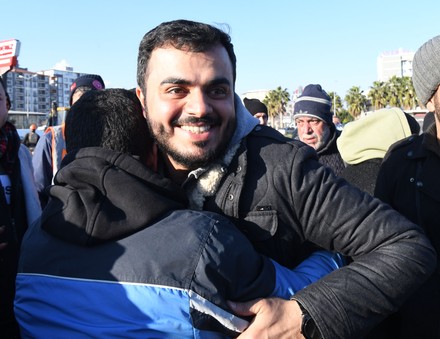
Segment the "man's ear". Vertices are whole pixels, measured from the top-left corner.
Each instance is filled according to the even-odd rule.
[[[143,92],[142,94],[142,89],[140,87],[136,87],[136,94],[139,100],[140,101],[143,108],[143,114],[146,119],[146,107],[144,106],[145,104],[145,98]]]
[[[427,109],[431,112],[434,112],[435,110],[434,99],[433,101],[434,96],[432,97],[431,98],[426,105]]]

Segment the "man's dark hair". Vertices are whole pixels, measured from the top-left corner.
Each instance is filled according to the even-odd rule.
[[[141,160],[145,160],[149,149],[148,145],[152,143],[148,130],[148,126],[143,114],[142,106],[135,93],[131,91],[123,89],[107,89],[99,91],[89,91],[82,95],[80,99],[72,106],[66,117],[65,128],[66,149],[68,153],[85,147],[101,147],[121,152],[139,156]]]
[[[154,49],[170,45],[177,49],[181,50],[185,48],[192,52],[204,52],[220,43],[226,50],[229,56],[232,65],[233,73],[233,78],[234,84],[236,79],[236,58],[230,36],[221,30],[208,24],[185,20],[174,20],[176,21],[165,22],[161,24],[145,34],[139,46],[137,72],[137,82],[143,93],[145,93],[145,81],[146,69],[152,53]]]

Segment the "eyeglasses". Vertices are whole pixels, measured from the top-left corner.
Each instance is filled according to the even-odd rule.
[[[322,120],[318,119],[312,119],[314,118],[306,120],[300,119],[296,119],[296,125],[299,127],[301,127],[305,125],[306,124],[310,124],[312,126],[317,126],[321,124],[322,122]]]

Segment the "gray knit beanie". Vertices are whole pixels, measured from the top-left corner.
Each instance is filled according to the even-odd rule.
[[[426,105],[437,89],[440,83],[440,34],[425,43],[416,52],[413,59],[413,73],[412,80],[418,98],[421,103],[426,106]]]

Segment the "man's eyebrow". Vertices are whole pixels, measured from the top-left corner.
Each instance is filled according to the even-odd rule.
[[[170,77],[161,81],[160,85],[172,84],[179,85],[191,85],[191,82],[182,78]],[[212,86],[225,84],[226,85],[231,86],[231,84],[229,80],[225,77],[221,77],[210,80],[208,83],[204,84],[204,87],[208,87]]]
[[[182,78],[178,78],[170,77],[161,81],[160,85],[170,84],[183,85],[190,85],[191,83],[191,82]]]
[[[224,77],[220,77],[212,80],[207,83],[206,86],[224,85],[232,86],[228,78]]]

